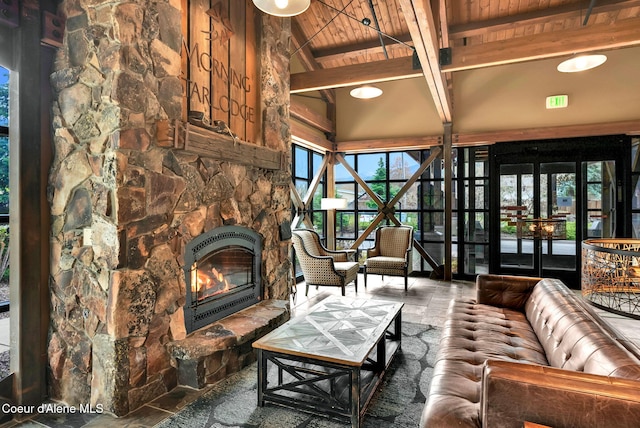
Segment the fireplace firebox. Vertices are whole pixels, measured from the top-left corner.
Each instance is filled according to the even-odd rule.
[[[261,256],[262,244],[260,235],[248,228],[237,226],[222,226],[205,233],[195,238],[186,245],[185,251],[186,303],[184,308],[186,329],[188,333],[257,303],[262,299],[261,272]]]

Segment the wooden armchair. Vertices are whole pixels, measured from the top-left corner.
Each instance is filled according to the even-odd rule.
[[[306,290],[305,295],[308,295],[309,285],[322,286],[336,286],[341,287],[343,297],[345,294],[345,286],[353,281],[355,285],[355,290],[357,293],[357,275],[359,268],[359,263],[348,260],[352,251],[332,251],[325,248],[322,244],[318,235],[315,231],[308,229],[294,229],[292,236],[293,242],[297,257],[301,267],[306,284]]]
[[[412,271],[413,228],[409,226],[382,226],[376,229],[375,236],[375,243],[373,248],[369,249],[364,271],[365,288],[367,285],[367,274],[375,274],[397,276],[404,276],[405,280],[405,292],[408,288],[408,276]]]

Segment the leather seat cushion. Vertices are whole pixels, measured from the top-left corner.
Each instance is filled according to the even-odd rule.
[[[548,365],[544,350],[523,313],[515,310],[479,304],[472,300],[451,300],[434,367],[434,373],[429,394],[429,406],[424,408],[423,420],[438,421],[437,426],[448,426],[449,422],[457,426],[479,427],[481,383],[483,365],[487,359],[494,359],[536,364]]]
[[[523,313],[514,310],[475,303],[473,300],[453,300],[450,305],[448,318],[446,322],[441,341],[441,348],[444,358],[462,358],[468,361],[477,361],[479,365],[490,358],[525,362],[548,365],[544,350],[531,326]]]

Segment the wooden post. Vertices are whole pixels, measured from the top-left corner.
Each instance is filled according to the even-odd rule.
[[[444,124],[443,152],[444,166],[445,211],[444,222],[444,281],[450,281],[452,277],[452,209],[453,193],[452,154],[452,124],[449,122]]]
[[[335,175],[335,165],[336,161],[334,152],[329,152],[325,155],[328,159],[326,172],[327,176],[326,187],[327,185],[327,197],[332,198],[336,196]],[[331,209],[327,211],[327,221],[326,225],[327,233],[327,248],[334,251],[336,247],[336,209]]]

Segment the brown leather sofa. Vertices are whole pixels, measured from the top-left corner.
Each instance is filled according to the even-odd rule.
[[[575,292],[570,290],[560,280],[509,276],[479,275],[476,282],[477,295],[475,300],[453,300],[450,305],[437,355],[428,399],[423,411],[420,426],[430,428],[449,427],[523,427],[526,422],[559,428],[600,427],[640,427],[640,349],[612,329]]]

